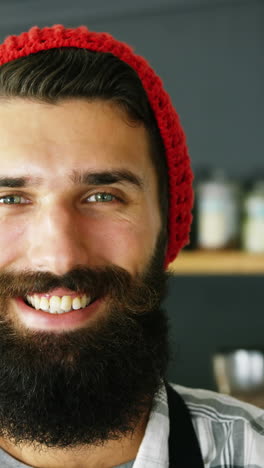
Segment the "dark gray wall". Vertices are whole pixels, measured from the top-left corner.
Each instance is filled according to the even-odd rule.
[[[45,26],[59,23],[74,27],[83,23],[96,31],[107,31],[132,45],[138,53],[144,55],[161,76],[179,114],[187,134],[190,153],[195,168],[201,165],[219,166],[238,177],[245,177],[257,168],[263,168],[263,97],[264,67],[263,53],[264,39],[264,0],[157,0],[135,0],[131,1],[117,0],[75,1],[74,5],[67,0],[42,2],[13,0],[7,2],[0,0],[0,41],[7,35],[21,32],[34,25]],[[183,384],[214,388],[209,356],[221,345],[248,345],[261,344],[264,321],[262,317],[262,277],[190,278],[174,277],[170,282],[170,293],[166,303],[171,323],[171,341],[176,355],[170,366],[169,377]]]
[[[168,298],[164,306],[169,313],[169,320],[171,327],[170,339],[172,351],[172,357],[168,372],[168,376],[173,380],[186,385],[215,389],[215,383],[213,377],[211,357],[216,351],[223,347],[264,347],[263,331],[264,327],[263,312],[263,277],[213,277],[191,277],[187,278],[175,277],[171,279]]]

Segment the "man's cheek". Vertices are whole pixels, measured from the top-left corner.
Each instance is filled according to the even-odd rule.
[[[0,217],[0,269],[7,267],[13,262],[17,260],[17,258],[21,256],[24,248],[23,246],[24,238],[24,230],[18,224],[12,223],[12,224],[2,221]]]
[[[140,272],[144,270],[145,264],[148,260],[152,252],[152,240],[146,227],[146,223],[142,223],[137,225],[123,221],[123,222],[106,226],[97,233],[97,238],[95,244],[95,248],[98,252],[99,257],[103,259],[105,263],[109,262],[124,268],[132,274]]]

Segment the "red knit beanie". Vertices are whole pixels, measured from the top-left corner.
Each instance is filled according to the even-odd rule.
[[[156,120],[165,148],[169,179],[169,205],[168,228],[168,246],[165,261],[165,267],[174,260],[181,248],[189,242],[189,234],[192,218],[191,211],[193,204],[193,191],[192,187],[193,175],[190,165],[190,160],[187,149],[185,135],[181,126],[178,115],[173,107],[170,97],[164,89],[161,80],[156,74],[145,59],[135,54],[131,47],[115,39],[110,35],[106,33],[91,32],[84,25],[73,29],[66,28],[62,25],[55,25],[51,27],[45,27],[41,29],[36,26],[18,36],[8,36],[0,47],[0,65],[39,51],[62,47],[71,47],[84,48],[94,51],[111,53],[132,67],[136,72],[140,79],[148,97],[150,105],[154,113]]]

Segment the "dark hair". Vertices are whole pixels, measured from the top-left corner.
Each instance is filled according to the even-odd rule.
[[[0,66],[0,99],[19,97],[55,104],[64,99],[70,98],[99,99],[114,101],[123,109],[132,121],[144,123],[150,137],[152,163],[155,167],[158,181],[159,199],[163,229],[167,232],[168,200],[168,177],[164,146],[154,115],[148,100],[147,95],[137,74],[130,66],[111,53],[105,53],[72,47],[66,48],[62,47],[41,51],[12,61]]]

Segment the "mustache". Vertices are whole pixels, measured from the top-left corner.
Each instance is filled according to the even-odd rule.
[[[138,276],[134,277],[126,270],[114,264],[98,268],[92,268],[81,266],[73,269],[63,275],[59,276],[47,271],[32,271],[28,269],[21,271],[0,271],[0,297],[4,299],[21,296],[23,297],[37,293],[48,293],[56,288],[66,288],[81,294],[86,294],[94,299],[101,297],[108,296],[117,305],[125,304],[128,309],[135,312],[145,311],[147,308],[152,309],[159,305],[160,301],[160,291],[162,285],[159,278],[155,276],[146,278]]]

